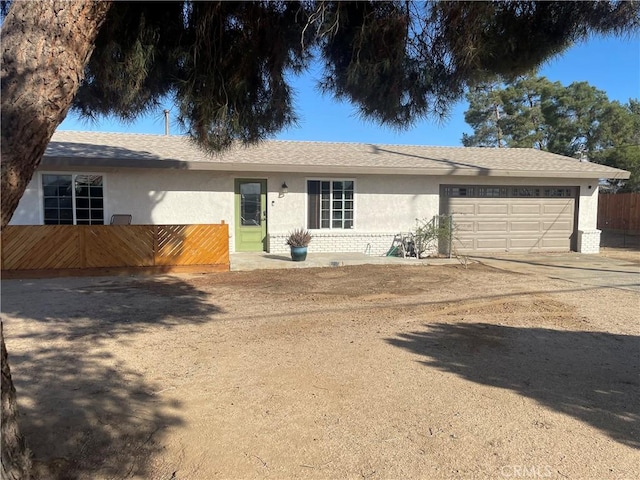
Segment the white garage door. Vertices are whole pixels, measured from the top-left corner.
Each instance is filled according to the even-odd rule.
[[[513,252],[517,253],[532,252],[560,252],[571,251],[575,220],[575,200],[577,191],[576,187],[478,186],[443,185],[441,189],[440,202],[440,213],[453,215],[454,233],[453,247],[456,252],[466,254],[470,253]]]

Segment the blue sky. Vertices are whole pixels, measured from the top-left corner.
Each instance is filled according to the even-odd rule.
[[[298,127],[292,127],[280,133],[276,138],[286,140],[353,142],[393,144],[460,146],[463,132],[472,132],[464,120],[464,112],[468,106],[463,99],[453,108],[447,121],[425,120],[402,132],[361,120],[357,115],[354,107],[347,103],[337,102],[330,97],[321,95],[315,88],[315,80],[312,72],[294,80],[293,85],[296,92],[296,108],[300,121]],[[564,86],[576,81],[585,81],[599,89],[605,91],[610,99],[625,103],[631,98],[640,98],[640,37],[630,38],[597,37],[573,47],[560,56],[551,60],[538,72],[552,81],[560,81]],[[94,123],[89,123],[70,114],[60,126],[60,130],[79,130],[164,134],[164,116],[161,108],[129,125],[110,118],[100,118]],[[171,134],[179,134],[178,127],[172,123]],[[171,110],[171,104],[164,107]]]

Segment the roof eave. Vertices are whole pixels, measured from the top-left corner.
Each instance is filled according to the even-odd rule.
[[[76,167],[90,168],[165,169],[204,171],[270,172],[287,173],[335,174],[352,175],[356,174],[379,175],[412,175],[435,176],[471,176],[537,178],[545,177],[558,178],[573,178],[596,179],[602,178],[623,180],[630,178],[630,173],[626,171],[612,168],[600,171],[536,170],[523,170],[493,169],[478,167],[416,168],[369,166],[310,165],[234,163],[185,161],[172,159],[149,159],[139,160],[111,158],[89,158],[46,156],[41,163],[43,167]]]

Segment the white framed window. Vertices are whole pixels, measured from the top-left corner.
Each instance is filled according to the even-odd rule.
[[[43,206],[43,224],[48,225],[104,225],[104,180],[103,175],[95,174],[42,173],[41,179]]]
[[[354,180],[318,179],[307,180],[307,229],[350,229],[354,227],[354,190],[355,184]]]

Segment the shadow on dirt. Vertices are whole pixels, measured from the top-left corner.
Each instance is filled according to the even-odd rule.
[[[461,324],[438,324],[425,325],[425,330],[401,334],[396,338],[387,339],[388,343],[426,357],[422,364],[452,373],[476,383],[512,390],[532,399],[549,408],[576,418],[601,430],[620,443],[640,449],[640,405],[637,400],[640,394],[638,375],[640,368],[640,337],[596,332],[563,331],[540,328],[520,328],[481,323]]]
[[[62,287],[54,280],[24,281],[3,290],[3,316],[18,317],[30,322],[47,324],[46,330],[34,327],[31,332],[19,336],[10,334],[11,319],[6,326],[7,342],[26,339],[30,346],[16,350],[9,348],[9,358],[20,404],[21,429],[35,456],[37,477],[58,479],[105,478],[172,478],[178,459],[162,459],[163,432],[169,427],[181,424],[178,402],[169,403],[157,394],[168,387],[149,380],[149,375],[131,370],[111,353],[104,340],[115,337],[120,342],[126,342],[128,335],[149,330],[170,329],[178,325],[208,323],[220,310],[203,292],[177,278],[169,277],[127,279],[67,279]],[[28,295],[41,291],[40,301],[34,302]],[[171,348],[170,344],[159,348]]]
[[[640,251],[640,234],[637,232],[615,231],[603,229],[601,233],[601,247],[608,248],[622,248],[636,251]]]

